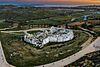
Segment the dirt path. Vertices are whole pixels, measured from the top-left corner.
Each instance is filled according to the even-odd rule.
[[[33,29],[24,30],[12,31],[0,31],[3,33],[11,33],[20,32],[31,31],[42,30],[47,28],[31,28]]]
[[[89,39],[83,44],[81,45],[82,49],[86,48],[88,45],[89,47],[89,45],[92,41],[94,37],[92,37],[94,36],[87,32],[84,32],[89,35]]]

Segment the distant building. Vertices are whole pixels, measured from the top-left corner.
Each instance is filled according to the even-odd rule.
[[[35,34],[30,34],[26,32],[25,31],[24,40],[25,41],[32,44],[41,48],[46,44],[50,42],[63,42],[68,41],[74,38],[74,34],[73,31],[68,29],[55,27],[52,27],[48,29],[45,29],[41,32],[33,33]]]

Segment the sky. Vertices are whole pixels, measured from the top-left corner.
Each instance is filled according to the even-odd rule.
[[[53,4],[51,3],[60,4],[67,4],[65,5],[70,4],[87,4],[85,5],[90,4],[100,4],[100,0],[0,0],[0,2],[17,2],[15,1],[20,2],[27,2],[40,3],[44,3]]]

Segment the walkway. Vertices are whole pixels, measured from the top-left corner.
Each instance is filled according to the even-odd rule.
[[[85,47],[89,46],[93,39],[94,38],[93,35],[89,34],[91,33],[86,32],[85,33],[89,35],[89,39],[84,43],[81,45],[82,49],[87,48]]]
[[[11,33],[20,32],[31,31],[42,30],[47,28],[31,28],[33,29],[24,30],[12,31],[0,31],[3,33]]]
[[[0,29],[0,31],[10,29],[16,28],[17,27],[12,27],[10,28],[6,28]]]
[[[35,67],[62,67],[69,64],[74,62],[82,57],[86,54],[99,50],[100,50],[100,37],[98,37],[95,41],[85,48],[78,52],[66,58],[59,61],[48,64],[37,66]]]

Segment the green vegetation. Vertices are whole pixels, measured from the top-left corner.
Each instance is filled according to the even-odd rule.
[[[88,39],[88,35],[82,32],[75,32],[75,38],[72,40],[67,42],[61,43],[50,43],[45,45],[44,48],[40,49],[34,47],[30,44],[28,44],[24,42],[23,42],[21,38],[23,34],[18,35],[20,34],[19,33],[17,34],[18,33],[14,34],[7,34],[1,33],[1,39],[4,51],[6,58],[9,63],[18,67],[28,67],[26,66],[31,67],[37,65],[44,64],[56,61],[62,59],[75,53],[79,51],[81,48],[82,43],[83,43]]]
[[[93,28],[93,31],[95,31],[99,37],[100,35],[100,26],[96,26]]]
[[[68,23],[72,22],[71,19],[74,18],[75,18],[75,21],[82,21],[83,17],[82,19],[81,16],[88,15],[88,14],[92,14],[93,12],[94,11],[89,11],[89,12],[84,9],[75,8],[71,8],[65,7],[66,8],[61,8],[57,7],[59,8],[44,7],[37,7],[39,8],[35,7],[25,6],[21,7],[10,5],[7,6],[8,5],[3,6],[0,6],[1,7],[0,16],[1,21],[0,22],[0,28],[5,28],[11,26],[9,27],[13,27],[16,22],[18,25],[19,26],[15,28],[16,30],[19,29],[17,30],[22,29],[27,29],[31,28],[30,25],[44,25],[47,24],[51,26],[54,25],[68,24]],[[3,23],[1,23],[2,19],[6,21],[3,21]],[[32,26],[33,28],[35,27],[33,26]],[[36,26],[38,27],[40,26]]]
[[[9,27],[9,24],[8,23],[4,23],[5,20],[1,19],[3,20],[0,20],[0,28],[5,28]]]
[[[100,31],[100,26],[96,26],[95,25],[94,30]]]
[[[13,27],[15,26],[17,28],[11,29],[6,29],[9,30],[20,30],[33,28],[40,27],[40,28],[43,27],[49,27],[53,25],[60,25],[67,24],[72,22],[83,21],[83,17],[81,16],[88,15],[92,15],[94,16],[89,16],[88,20],[89,19],[90,20],[94,20],[99,19],[100,15],[98,14],[96,14],[94,13],[98,11],[95,9],[84,9],[76,7],[71,8],[69,7],[65,7],[59,8],[61,7],[56,8],[48,7],[40,7],[36,8],[38,7],[24,6],[20,6],[20,7],[12,5],[3,5],[5,6],[0,6],[1,10],[0,11],[0,28],[4,28]],[[72,21],[70,20],[74,18],[74,19],[76,20]],[[18,25],[15,25],[16,24]]]
[[[70,67],[77,67],[75,66],[79,67],[77,66],[81,67],[79,66],[84,67],[99,67],[100,65],[99,61],[100,63],[100,51],[96,51],[98,52],[94,52],[86,55],[75,62],[67,66]]]
[[[100,20],[100,14],[96,14],[95,12],[100,12],[100,10],[94,8],[90,8],[86,9],[87,8],[73,7],[66,7],[62,8],[58,7],[59,8],[51,7],[39,7],[23,6],[5,5],[1,6],[0,4],[0,29],[6,28],[10,28],[5,30],[5,31],[22,30],[34,28],[41,28],[54,26],[67,25],[68,23],[77,22],[84,22],[82,16],[87,15],[92,15],[90,16],[89,16],[87,21],[89,22],[93,20]],[[4,51],[7,61],[11,64],[16,66],[17,67],[32,67],[36,65],[39,65],[53,62],[67,57],[81,50],[81,45],[88,39],[88,35],[83,32],[75,32],[75,38],[72,40],[67,42],[59,43],[49,43],[44,46],[44,48],[40,49],[35,47],[31,44],[30,44],[23,42],[23,34],[22,32],[20,33],[14,33],[8,34],[4,33],[0,33],[0,39],[2,43]],[[93,28],[93,32],[94,30],[99,36],[100,34],[100,22],[97,22],[96,24],[92,26],[93,25],[85,25],[87,24],[81,25],[85,28],[89,28],[89,29]],[[29,33],[34,33],[38,31],[36,31],[29,31]],[[74,26],[74,29],[78,29],[78,27],[76,26]],[[99,25],[98,26],[94,27],[95,25]],[[74,21],[70,21],[73,19],[74,19]],[[80,66],[80,63],[76,63],[79,64]],[[84,63],[86,62],[81,62]],[[91,62],[90,60],[89,62]],[[88,63],[87,61],[86,63]]]

